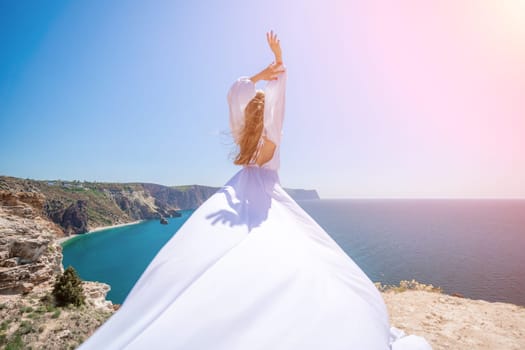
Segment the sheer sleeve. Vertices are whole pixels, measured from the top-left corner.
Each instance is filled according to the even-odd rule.
[[[268,82],[265,88],[265,100],[264,123],[264,129],[267,137],[278,146],[281,141],[283,121],[284,120],[285,102],[285,95],[287,76],[287,67],[283,64],[284,71],[277,76],[278,80],[272,80]]]
[[[229,119],[230,127],[234,139],[236,142],[244,126],[244,110],[249,101],[256,95],[256,90],[255,83],[252,82],[248,76],[241,76],[233,83],[228,92],[227,97],[229,108]]]

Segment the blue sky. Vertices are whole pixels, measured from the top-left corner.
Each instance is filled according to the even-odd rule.
[[[25,178],[125,182],[150,182],[168,185],[198,184],[220,186],[239,170],[228,157],[233,145],[225,133],[228,129],[227,89],[238,76],[254,74],[272,61],[264,33],[272,28],[280,37],[289,76],[280,175],[284,187],[317,189],[322,198],[417,197],[525,197],[525,156],[524,87],[525,29],[519,18],[503,29],[497,27],[519,12],[525,16],[524,6],[505,13],[489,8],[468,9],[459,1],[430,2],[426,8],[408,0],[384,6],[379,2],[325,1],[273,1],[255,2],[229,0],[199,2],[151,1],[0,1],[0,131],[0,174]],[[470,43],[468,57],[496,51],[501,55],[478,60],[477,66],[446,53]],[[468,19],[483,18],[485,25],[467,27]],[[484,90],[476,89],[481,75],[489,82]]]

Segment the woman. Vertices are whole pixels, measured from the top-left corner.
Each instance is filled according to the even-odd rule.
[[[285,90],[287,71],[282,59],[280,44],[275,34],[271,31],[267,36],[268,43],[275,56],[275,61],[262,71],[250,77],[242,76],[233,83],[227,95],[232,135],[240,150],[233,163],[243,166],[227,183],[200,206],[157,254],[138,280],[118,311],[83,344],[79,349],[287,349],[390,349],[390,342],[411,338],[395,336],[389,325],[388,315],[381,295],[365,274],[337,244],[281,187],[278,172],[280,161],[279,156],[285,105]],[[254,84],[260,80],[269,81],[263,91],[257,91]],[[409,345],[398,349],[418,349]]]

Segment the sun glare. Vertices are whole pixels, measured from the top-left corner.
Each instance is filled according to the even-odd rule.
[[[498,16],[500,20],[500,24],[505,28],[506,33],[513,36],[516,35],[522,38],[525,38],[525,0],[500,0],[498,1],[488,1],[492,10],[494,11],[494,14]]]
[[[475,2],[475,17],[471,17],[471,19],[482,35],[481,39],[493,49],[497,49],[502,53],[521,56],[525,54],[525,0],[487,0],[483,1]]]

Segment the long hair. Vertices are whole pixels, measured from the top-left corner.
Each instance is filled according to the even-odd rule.
[[[244,165],[249,163],[255,152],[264,127],[264,92],[259,90],[246,106],[244,111],[245,121],[243,130],[241,131],[238,144],[239,148],[239,152],[234,160],[234,164],[239,165]]]

